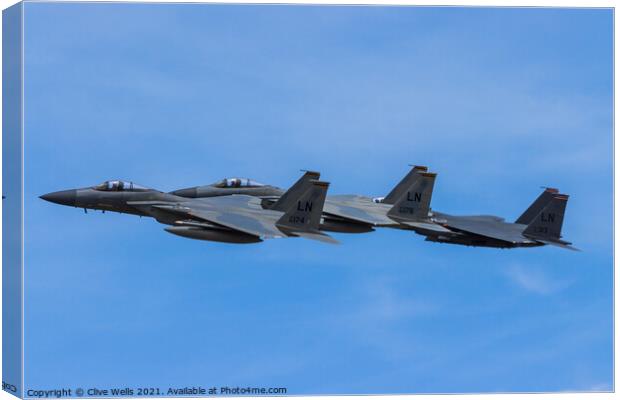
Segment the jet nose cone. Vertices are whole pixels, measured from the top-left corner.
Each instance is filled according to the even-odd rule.
[[[67,190],[54,192],[42,195],[40,198],[47,201],[58,204],[70,206],[75,206],[76,202],[76,196],[77,190],[73,189],[71,190]]]

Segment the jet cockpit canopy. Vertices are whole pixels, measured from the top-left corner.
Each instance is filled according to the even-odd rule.
[[[264,184],[257,182],[247,178],[225,178],[211,185],[218,188],[230,188],[251,187],[258,187],[265,186]]]
[[[132,182],[117,180],[109,180],[111,181],[106,181],[92,188],[94,189],[102,191],[131,191],[135,192],[140,191],[147,191],[152,189],[150,189]]]

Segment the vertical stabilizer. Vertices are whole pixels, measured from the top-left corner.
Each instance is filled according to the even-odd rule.
[[[550,240],[559,240],[561,237],[561,232],[565,210],[569,195],[556,194],[544,208],[527,227],[524,231],[523,234],[531,237]]]
[[[276,203],[271,206],[271,209],[284,212],[288,210],[295,201],[307,190],[312,187],[311,181],[320,179],[320,173],[312,171],[306,171],[302,177],[282,195]]]
[[[527,225],[531,223],[536,217],[544,208],[550,202],[553,197],[559,193],[558,189],[552,188],[546,188],[538,197],[528,208],[514,223]]]
[[[388,217],[405,220],[416,221],[427,219],[430,210],[430,206],[436,173],[420,172],[419,177],[408,189],[403,192],[392,208],[388,211]]]
[[[310,186],[300,197],[291,200],[289,206],[282,217],[277,221],[276,226],[279,228],[295,232],[318,232],[323,208],[329,183],[320,181],[310,181]]]
[[[423,172],[427,172],[428,168],[424,166],[413,166],[412,170],[400,181],[382,201],[384,203],[390,204],[394,204],[408,188],[410,188],[415,181],[419,178],[419,173]]]

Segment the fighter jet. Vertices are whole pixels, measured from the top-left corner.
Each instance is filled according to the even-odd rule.
[[[323,212],[325,220],[329,222],[346,222],[372,228],[377,227],[385,227],[408,230],[415,229],[423,229],[431,222],[428,220],[430,205],[436,174],[428,172],[427,166],[413,166],[410,172],[384,197],[371,197],[359,195],[341,195],[329,196],[326,201]],[[330,230],[327,225],[325,230]]]
[[[326,201],[323,212],[324,220],[348,221],[373,226],[410,230],[422,235],[429,241],[477,246],[503,248],[532,247],[552,245],[571,250],[577,250],[568,242],[561,239],[561,231],[568,195],[560,194],[557,189],[547,188],[514,223],[510,223],[499,217],[485,215],[463,216],[455,216],[431,210],[430,206],[436,174],[426,172],[426,167],[415,166],[385,198],[371,198],[357,195],[329,196]],[[330,230],[324,221],[320,227],[325,230]]]
[[[262,200],[256,196],[242,195],[221,196],[209,198],[187,198],[145,187],[129,182],[115,180],[105,182],[97,186],[53,192],[40,196],[43,200],[58,204],[87,209],[116,212],[152,217],[162,224],[171,225],[164,230],[172,234],[195,239],[234,243],[255,243],[266,239],[286,237],[301,237],[329,243],[338,243],[337,241],[319,230],[321,214],[329,183],[311,179],[301,192],[300,187],[294,187],[283,194],[272,209],[264,209],[261,204]]]
[[[546,188],[530,206],[514,223],[506,222],[503,218],[489,215],[461,216],[455,216],[438,212],[432,212],[429,220],[441,228],[434,232],[431,224],[426,231],[417,232],[426,236],[426,240],[436,242],[458,244],[463,245],[501,248],[532,247],[547,245],[552,245],[571,250],[578,250],[568,242],[561,239],[561,231],[566,207],[569,196],[565,194],[560,194],[558,190],[553,188]]]

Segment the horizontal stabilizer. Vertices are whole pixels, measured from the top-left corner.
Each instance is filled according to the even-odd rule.
[[[318,232],[289,232],[293,235],[312,240],[314,240],[326,243],[333,244],[340,244],[340,242],[332,237],[328,235]]]
[[[543,243],[547,245],[551,245],[555,246],[574,251],[581,251],[581,250],[572,246],[570,242],[558,241],[545,240],[534,238],[533,239],[541,243]]]

